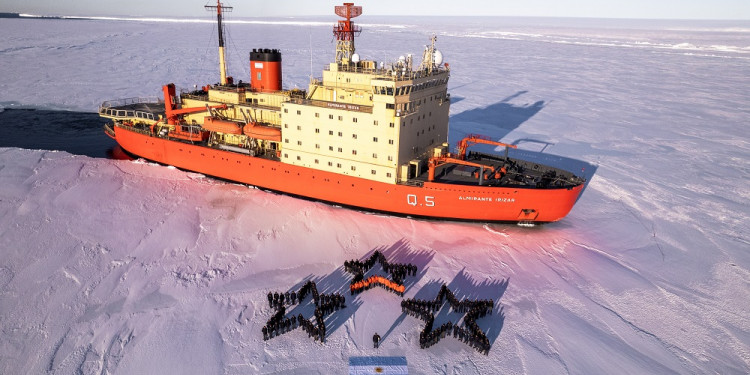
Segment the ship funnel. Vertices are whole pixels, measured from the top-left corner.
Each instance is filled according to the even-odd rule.
[[[253,49],[250,55],[251,89],[255,91],[265,92],[280,91],[282,87],[282,77],[281,52],[276,49]]]

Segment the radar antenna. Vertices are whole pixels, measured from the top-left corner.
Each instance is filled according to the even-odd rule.
[[[437,39],[437,35],[432,35],[431,39],[431,44],[425,47],[421,64],[420,65],[419,70],[424,71],[429,75],[432,74],[434,69],[438,67],[442,62],[442,54],[435,48],[435,44]]]
[[[223,33],[222,16],[222,12],[231,12],[233,9],[233,7],[224,5],[217,0],[217,5],[205,5],[205,9],[208,11],[216,11],[217,15],[218,29],[219,51],[220,85],[227,85],[227,73],[225,56],[224,43]]]
[[[334,26],[333,33],[337,40],[336,53],[336,57],[335,62],[340,63],[348,64],[351,60],[352,56],[355,52],[354,37],[359,35],[362,31],[359,26],[355,26],[351,19],[362,14],[362,6],[354,6],[354,3],[345,3],[341,6],[335,6],[335,13],[339,16],[345,18],[345,20],[339,20],[337,25]]]

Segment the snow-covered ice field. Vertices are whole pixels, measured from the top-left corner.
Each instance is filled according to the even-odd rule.
[[[438,35],[438,46],[451,66],[451,143],[467,133],[481,133],[519,146],[518,154],[585,174],[589,182],[573,211],[563,221],[529,229],[510,225],[422,221],[366,213],[274,194],[140,161],[96,159],[47,150],[0,149],[0,374],[164,374],[347,373],[349,356],[406,356],[410,373],[479,374],[709,373],[745,374],[750,370],[750,23],[736,22],[521,19],[514,18],[420,19],[367,17],[358,18],[364,30],[356,45],[363,58],[391,61],[409,52],[418,60],[432,32]],[[0,24],[0,109],[17,106],[92,111],[105,99],[159,95],[161,85],[172,81],[184,89],[217,81],[214,24],[136,20],[67,20],[1,19]],[[260,329],[272,315],[265,294],[296,289],[311,278],[323,293],[346,292],[351,276],[343,270],[343,261],[367,257],[379,249],[395,262],[412,262],[420,267],[419,277],[408,279],[406,297],[432,298],[443,282],[460,297],[494,299],[494,315],[477,320],[493,344],[487,357],[449,336],[430,349],[419,349],[418,336],[424,322],[401,314],[400,297],[377,288],[347,299],[347,308],[329,316],[329,334],[324,344],[311,340],[301,329],[264,342]],[[240,80],[248,75],[247,52],[253,48],[281,48],[284,62],[284,86],[305,88],[312,70],[314,77],[334,56],[330,18],[229,23],[230,73]],[[458,315],[442,311],[435,324],[456,320]],[[371,348],[374,331],[384,337],[380,349]]]

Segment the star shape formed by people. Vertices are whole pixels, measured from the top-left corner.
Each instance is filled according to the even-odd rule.
[[[323,294],[318,293],[316,283],[310,280],[297,291],[268,293],[269,307],[276,309],[274,313],[262,329],[264,340],[269,340],[282,334],[290,332],[297,328],[301,328],[307,332],[309,337],[324,343],[327,331],[325,323],[325,317],[340,309],[345,308],[345,297],[337,293]],[[307,296],[311,296],[315,308],[313,316],[307,320],[302,314],[294,315],[287,317],[287,306],[301,305]]]
[[[380,286],[402,297],[405,290],[403,279],[407,276],[416,276],[418,270],[417,266],[412,264],[390,263],[382,253],[376,250],[366,261],[355,260],[345,261],[344,266],[345,270],[354,275],[350,285],[350,294],[360,293],[365,290],[369,289],[373,286]],[[374,266],[376,262],[380,264],[384,271],[390,275],[389,278],[378,275],[373,275],[366,279],[364,277],[367,272]]]
[[[494,300],[474,300],[464,299],[459,301],[444,283],[434,300],[423,300],[414,298],[403,300],[401,304],[403,312],[425,321],[425,325],[420,334],[420,348],[425,349],[435,344],[443,337],[450,335],[472,347],[482,353],[488,354],[491,344],[485,333],[477,325],[476,320],[490,314],[494,306]],[[435,313],[441,309],[446,299],[453,312],[465,314],[463,321],[463,326],[448,322],[436,328],[434,326]]]

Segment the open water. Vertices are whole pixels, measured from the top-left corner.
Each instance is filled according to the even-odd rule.
[[[64,151],[73,154],[101,158],[114,158],[121,154],[115,141],[106,135],[103,130],[103,125],[107,122],[96,113],[37,109],[6,109],[0,112],[0,147],[10,147]]]

